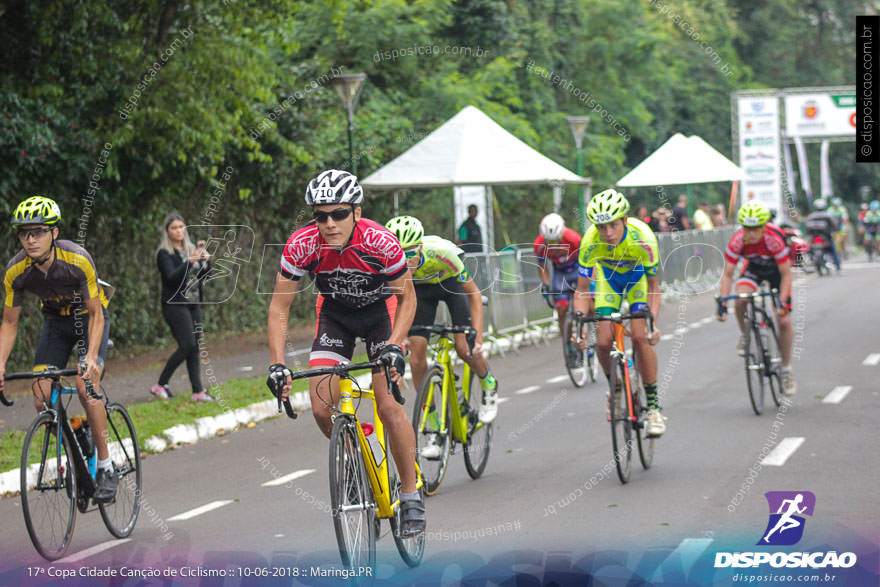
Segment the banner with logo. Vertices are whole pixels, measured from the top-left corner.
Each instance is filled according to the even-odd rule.
[[[785,112],[785,132],[788,137],[856,136],[856,98],[855,93],[825,93],[792,94],[784,96]]]
[[[780,166],[779,112],[778,99],[774,96],[742,96],[737,98],[738,110],[739,148],[739,164],[743,172],[742,187],[742,202],[757,201],[778,212],[782,210],[782,196]]]

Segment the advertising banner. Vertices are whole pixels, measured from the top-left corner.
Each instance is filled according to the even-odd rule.
[[[855,93],[825,93],[792,94],[784,96],[785,110],[785,131],[787,136],[796,137],[855,136],[856,130],[856,98]]]
[[[772,210],[781,211],[782,191],[781,186],[780,163],[779,112],[777,97],[773,96],[748,96],[738,98],[739,164],[743,172],[743,176],[741,188],[742,202],[759,201]]]

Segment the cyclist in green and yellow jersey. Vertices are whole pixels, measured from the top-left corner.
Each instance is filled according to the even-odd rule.
[[[485,423],[493,422],[497,413],[497,383],[482,352],[482,333],[483,327],[482,294],[470,277],[460,257],[463,251],[451,242],[438,236],[426,235],[420,220],[410,216],[399,216],[388,221],[385,226],[396,235],[402,246],[411,272],[418,303],[412,327],[409,332],[409,342],[411,350],[410,362],[414,384],[418,386],[427,368],[426,352],[429,334],[418,329],[418,325],[431,325],[434,321],[438,304],[442,300],[447,304],[454,326],[472,326],[476,332],[476,340],[473,350],[469,350],[465,334],[456,332],[454,339],[457,354],[478,375],[483,393],[482,404],[479,411],[479,420]],[[430,456],[431,451],[430,445],[421,451],[423,455]]]
[[[628,301],[631,313],[650,309],[655,321],[658,317],[661,301],[658,272],[659,256],[656,236],[644,222],[627,216],[630,206],[625,197],[614,189],[608,189],[594,196],[587,207],[586,213],[593,225],[586,232],[580,245],[578,286],[574,298],[574,311],[590,314],[594,311],[600,315],[608,315],[619,311],[624,297]],[[633,319],[630,324],[631,335],[637,358],[637,368],[644,382],[649,411],[647,432],[649,436],[658,437],[665,433],[666,426],[657,391],[657,358],[653,346],[659,341],[660,333],[656,328],[649,334],[646,319]],[[597,330],[597,356],[608,378],[611,362],[610,354],[614,333],[610,322],[599,322]],[[596,279],[595,299],[590,294],[590,284]]]

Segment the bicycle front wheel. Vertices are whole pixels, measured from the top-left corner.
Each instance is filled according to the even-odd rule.
[[[371,488],[368,481],[356,431],[356,421],[348,417],[337,417],[330,438],[330,487],[332,514],[337,541],[343,565],[350,569],[369,567],[373,568],[375,564],[375,527],[378,522]]]
[[[401,483],[396,464],[390,451],[388,451],[388,467],[390,500],[392,505],[397,504],[394,508],[394,515],[390,520],[392,535],[399,553],[404,562],[410,567],[417,567],[421,562],[424,554],[426,537],[425,531],[413,537],[406,538],[401,536],[402,522],[400,503]],[[424,501],[424,484],[421,497]]]
[[[134,528],[138,517],[142,493],[142,481],[139,448],[137,437],[131,418],[123,406],[117,403],[113,403],[106,406],[108,436],[108,448],[115,472],[118,477],[118,485],[115,501],[108,503],[100,503],[99,507],[104,523],[111,534],[118,538],[124,538],[130,535]]]
[[[637,416],[635,436],[637,441],[639,455],[642,466],[645,470],[649,469],[652,463],[654,454],[654,445],[655,437],[647,437],[647,423],[646,419],[647,411],[647,401],[646,392],[640,375],[637,368],[637,362],[634,352],[633,357],[634,367],[630,370],[631,378],[631,385],[633,392],[633,406]]]
[[[447,470],[452,441],[448,417],[445,426],[441,427],[443,384],[443,369],[435,364],[428,369],[421,383],[413,411],[413,423],[416,442],[424,479],[425,494],[432,495],[438,490]]]
[[[52,414],[44,413],[38,416],[31,425],[26,435],[21,460],[21,503],[27,531],[34,546],[40,555],[50,561],[62,557],[69,547],[74,530],[76,515],[76,499],[77,491],[72,449],[67,439],[54,422]]]
[[[464,447],[464,459],[467,472],[472,479],[477,479],[483,474],[488,461],[493,435],[493,423],[484,423],[479,421],[478,414],[482,398],[479,385],[474,386],[475,379],[472,370],[467,383],[468,423],[468,437]]]
[[[764,403],[764,375],[763,352],[757,330],[749,320],[744,336],[744,355],[747,384],[751,406],[756,415],[762,415]]]
[[[774,323],[767,318],[765,327],[761,327],[763,343],[762,345],[764,352],[765,374],[771,393],[774,402],[777,407],[781,405],[782,395],[782,382],[781,378],[782,364],[781,350]]]
[[[609,402],[610,408],[613,455],[619,479],[624,484],[629,481],[631,470],[632,448],[633,441],[632,436],[632,421],[630,420],[626,397],[626,380],[624,366],[619,358],[614,360],[610,382],[610,398]],[[620,391],[616,393],[616,390],[619,385]]]
[[[562,336],[562,342],[564,361],[568,374],[574,386],[579,388],[585,385],[590,375],[592,365],[589,360],[587,348],[581,350],[577,348],[575,344],[571,342],[571,335],[574,328],[574,321],[572,318],[572,312],[568,312],[565,317],[563,324]]]

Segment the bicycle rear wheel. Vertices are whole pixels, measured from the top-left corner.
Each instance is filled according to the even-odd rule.
[[[349,417],[342,416],[336,418],[330,440],[330,487],[332,514],[337,541],[343,565],[350,569],[369,567],[373,568],[375,564],[375,528],[377,523],[376,508],[361,452],[355,427],[356,421]]]
[[[781,350],[774,323],[767,318],[764,325],[761,329],[762,333],[762,345],[764,352],[765,374],[771,393],[774,402],[777,407],[781,405],[782,395],[782,382],[781,378],[782,364]]]
[[[28,534],[38,553],[47,560],[55,560],[63,556],[69,547],[75,527],[77,491],[72,449],[67,439],[54,422],[52,414],[44,413],[38,416],[31,425],[26,435],[21,458],[21,503]],[[29,475],[29,466],[34,468]],[[61,442],[57,442],[59,433]]]
[[[493,423],[484,423],[479,421],[478,414],[481,402],[481,390],[479,385],[474,386],[475,378],[471,370],[467,387],[468,393],[467,403],[468,407],[467,417],[468,421],[468,439],[464,446],[464,459],[467,472],[472,479],[478,479],[484,471],[488,461],[493,435]]]
[[[574,322],[572,318],[572,313],[570,310],[566,315],[563,324],[562,335],[561,333],[564,361],[569,376],[575,387],[583,387],[590,376],[591,366],[586,348],[582,350],[578,349],[571,341],[571,334],[574,327]]]
[[[647,423],[646,419],[647,409],[647,401],[646,392],[640,375],[638,371],[636,357],[634,352],[633,357],[633,367],[630,371],[631,387],[633,391],[633,407],[637,417],[635,437],[636,436],[640,461],[644,470],[649,469],[652,463],[654,454],[654,445],[655,437],[647,437]]]
[[[750,403],[756,415],[762,415],[764,404],[764,375],[763,353],[757,327],[753,325],[753,321],[747,319],[747,327],[744,336],[744,360]]]
[[[445,427],[441,429],[440,419],[442,414],[443,370],[440,366],[435,364],[428,369],[421,383],[413,411],[413,421],[417,451],[422,468],[422,474],[424,478],[424,489],[426,494],[433,495],[438,490],[447,470],[452,441],[448,419]],[[440,456],[429,458],[421,454],[422,450],[433,441],[440,447]]]
[[[426,537],[425,531],[414,537],[404,538],[399,534],[402,527],[401,510],[399,502],[401,490],[401,483],[396,464],[390,451],[388,451],[388,467],[390,502],[397,505],[394,509],[394,515],[390,520],[392,535],[399,553],[404,562],[410,567],[416,567],[421,563],[424,553]],[[420,494],[424,503],[424,484]]]
[[[142,489],[142,483],[139,448],[137,437],[131,418],[123,406],[117,403],[113,403],[106,406],[108,434],[108,447],[113,466],[118,478],[118,485],[115,501],[108,503],[100,503],[99,508],[106,527],[114,537],[123,538],[130,535],[136,523],[139,512]]]
[[[629,416],[626,398],[626,388],[624,367],[621,358],[616,358],[612,367],[610,382],[610,398],[609,403],[610,407],[613,456],[620,481],[625,484],[629,481],[631,470],[632,446],[632,423]],[[619,384],[620,392],[615,391]]]

